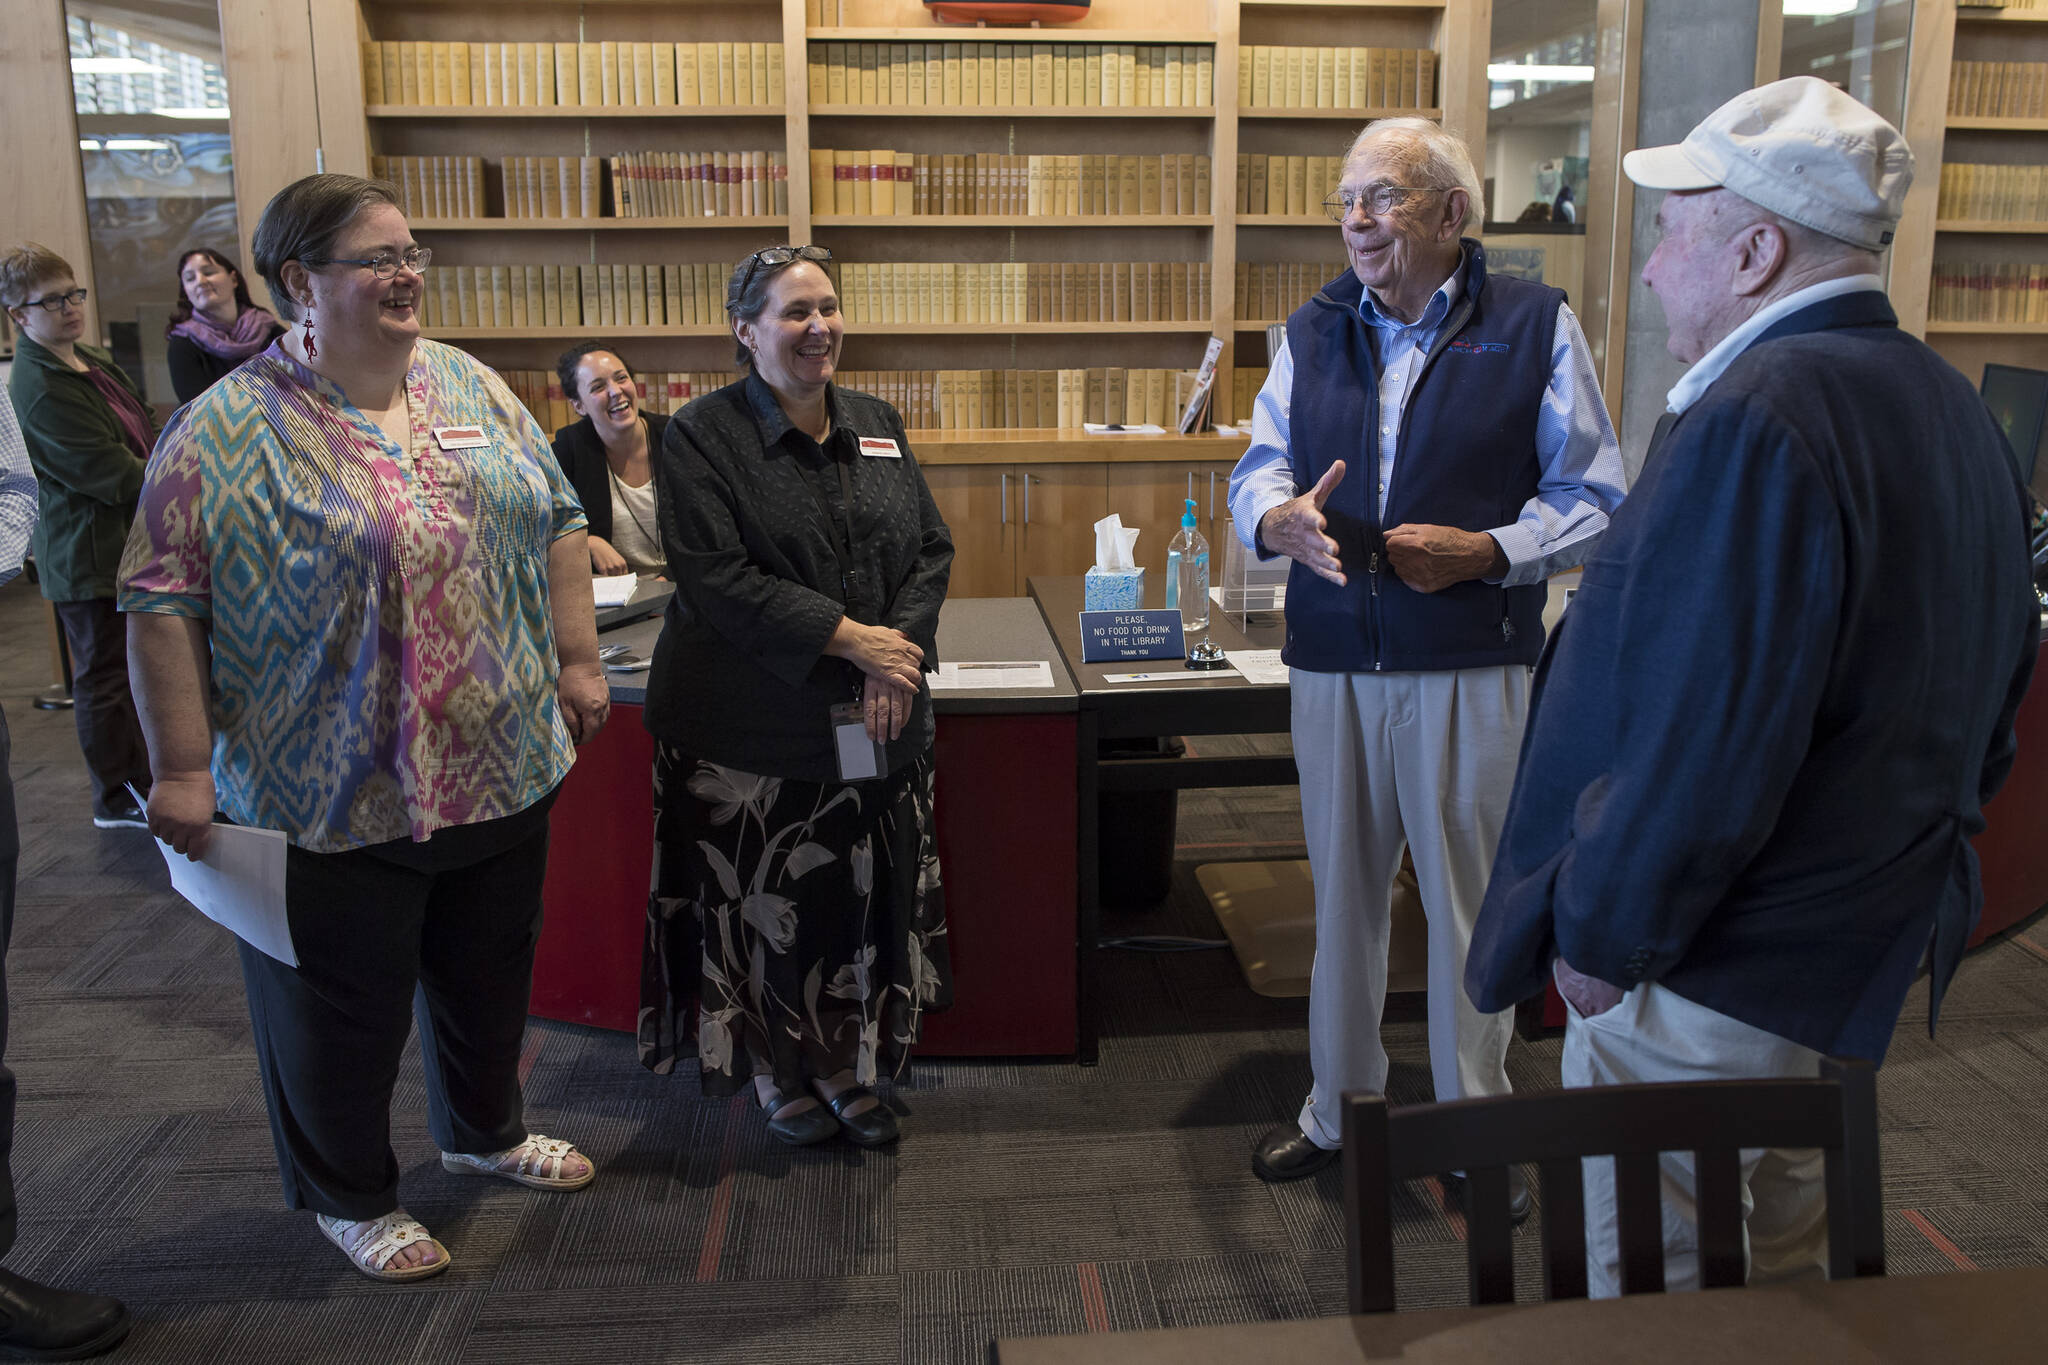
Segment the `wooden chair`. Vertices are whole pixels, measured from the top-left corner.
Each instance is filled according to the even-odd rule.
[[[1696,1152],[1699,1249],[1703,1287],[1741,1286],[1745,1281],[1739,1152],[1745,1148],[1821,1148],[1825,1156],[1830,1278],[1884,1274],[1884,1248],[1873,1067],[1868,1062],[1828,1058],[1817,1080],[1760,1080],[1597,1087],[1392,1108],[1377,1094],[1344,1096],[1344,1167],[1350,1309],[1353,1313],[1386,1312],[1396,1307],[1391,1197],[1395,1182],[1462,1169],[1468,1174],[1467,1246],[1472,1303],[1510,1303],[1515,1297],[1507,1167],[1532,1162],[1540,1171],[1542,1256],[1545,1299],[1584,1298],[1587,1292],[1582,1157],[1614,1156],[1623,1293],[1664,1290],[1659,1153]]]

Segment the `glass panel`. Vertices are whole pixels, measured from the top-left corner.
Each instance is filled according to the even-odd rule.
[[[1786,0],[1780,76],[1812,75],[1836,85],[1898,126],[1904,126],[1909,42],[1913,13],[1912,0]]]
[[[1490,48],[1488,136],[1483,173],[1489,210],[1485,230],[1490,268],[1563,288],[1576,302],[1584,297],[1585,226],[1597,207],[1589,203],[1588,174],[1592,132],[1597,0],[1495,0]]]
[[[178,6],[173,20],[95,0],[70,6],[67,23],[86,197],[95,297],[107,345],[152,403],[166,407],[176,402],[164,363],[165,331],[178,295],[177,262],[185,250],[204,245],[236,260],[238,236],[217,11],[207,6]]]

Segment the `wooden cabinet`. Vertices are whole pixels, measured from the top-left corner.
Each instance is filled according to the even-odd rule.
[[[956,552],[948,595],[952,597],[1002,597],[1022,595],[1029,576],[1082,573],[1093,560],[1093,525],[1111,510],[1107,470],[1097,463],[1001,465],[997,464],[941,465],[924,469],[935,500],[953,535]]]

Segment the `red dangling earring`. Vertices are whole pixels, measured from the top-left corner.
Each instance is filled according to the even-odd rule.
[[[317,350],[314,334],[314,318],[312,313],[308,311],[305,318],[304,329],[304,336],[305,352],[308,359],[317,358]]]

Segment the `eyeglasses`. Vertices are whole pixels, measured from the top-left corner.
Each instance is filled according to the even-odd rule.
[[[301,263],[308,266],[339,264],[352,264],[371,270],[377,279],[387,281],[394,278],[400,267],[412,273],[422,274],[430,267],[433,253],[431,248],[414,246],[395,256],[385,251],[370,258],[301,258]]]
[[[1341,191],[1323,201],[1323,208],[1332,220],[1341,223],[1349,219],[1356,207],[1363,206],[1368,214],[1377,216],[1386,214],[1405,200],[1407,195],[1418,193],[1441,193],[1445,191],[1429,187],[1417,187],[1382,184],[1374,184],[1359,192]]]
[[[829,249],[813,244],[800,246],[774,246],[754,252],[747,258],[746,271],[734,296],[733,303],[744,297],[754,275],[763,267],[780,267],[802,259],[822,265],[831,263],[833,258]]]
[[[82,307],[88,296],[88,290],[80,286],[66,293],[25,301],[23,307],[38,307],[51,314],[57,314],[69,307]]]

